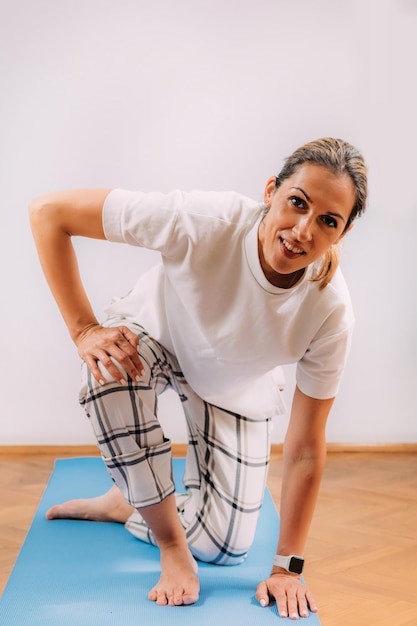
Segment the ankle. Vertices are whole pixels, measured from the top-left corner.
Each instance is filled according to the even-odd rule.
[[[174,537],[176,536],[160,538],[158,542],[158,546],[161,552],[189,552],[189,548],[185,536]]]

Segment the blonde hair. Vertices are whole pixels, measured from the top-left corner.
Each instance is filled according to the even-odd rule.
[[[367,177],[367,169],[362,155],[354,146],[340,139],[328,137],[315,140],[305,144],[296,150],[284,160],[284,165],[276,179],[276,188],[295,173],[297,169],[306,163],[310,163],[323,166],[337,176],[348,175],[353,183],[355,194],[355,202],[344,230],[344,233],[356,218],[361,216],[365,210],[368,190]],[[339,262],[339,253],[337,245],[332,245],[324,254],[320,270],[311,280],[319,283],[319,288],[323,289],[329,284],[337,269]]]

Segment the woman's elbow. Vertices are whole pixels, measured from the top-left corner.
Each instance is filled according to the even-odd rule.
[[[29,218],[32,224],[36,222],[43,219],[47,213],[50,213],[51,205],[47,195],[43,196],[40,196],[30,201],[28,206]]]

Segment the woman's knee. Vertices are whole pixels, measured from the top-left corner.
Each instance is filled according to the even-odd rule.
[[[239,515],[239,519],[224,518],[214,515],[208,516],[204,519],[196,515],[194,523],[190,525],[186,531],[190,549],[195,557],[202,561],[222,565],[237,565],[245,560],[254,540],[258,517],[257,513]]]
[[[99,383],[92,375],[87,365],[83,361],[81,369],[81,379],[79,393],[79,403],[86,411],[88,416],[90,417],[89,408],[92,402],[100,401],[100,405],[106,403],[106,399],[112,402],[109,392],[112,385],[116,390],[120,390],[120,382],[115,380],[104,367],[99,365],[102,376],[103,382]],[[123,370],[118,366],[121,372]],[[120,395],[118,400],[121,400]]]
[[[193,542],[189,542],[190,549],[194,557],[200,561],[218,565],[231,566],[238,565],[244,562],[248,553],[248,549],[243,549],[227,547],[214,544],[209,538],[203,539]]]

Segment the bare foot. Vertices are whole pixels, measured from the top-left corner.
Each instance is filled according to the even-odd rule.
[[[197,564],[188,548],[174,546],[164,549],[161,553],[161,567],[162,571],[161,576],[158,582],[148,595],[149,600],[156,602],[159,605],[169,605],[173,606],[194,604],[198,600],[200,587],[197,575]]]
[[[180,532],[174,528],[173,535],[179,535],[178,541],[161,542],[165,546],[160,550],[161,560],[161,575],[159,581],[149,593],[148,598],[160,605],[188,605],[198,601],[200,584],[197,575],[197,565],[187,545],[184,531],[178,520],[174,496],[170,496],[161,503],[142,509],[143,514],[158,516],[158,521],[164,528],[168,525],[168,531],[172,530],[168,520],[169,515],[161,515],[171,507],[175,516],[175,525],[179,526]],[[96,521],[125,523],[135,509],[125,501],[118,487],[114,485],[106,494],[94,498],[73,500],[51,507],[46,514],[47,520],[58,519],[76,519]]]
[[[135,509],[125,501],[118,487],[114,485],[108,492],[101,496],[93,498],[72,500],[52,507],[47,511],[46,516],[47,520],[58,519],[77,519],[97,521],[125,523]]]

